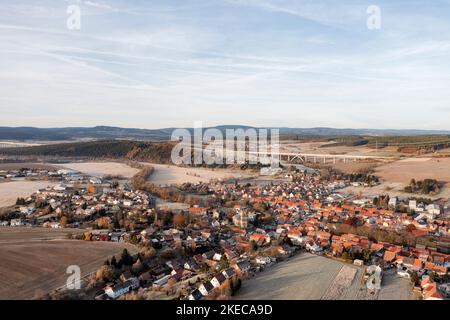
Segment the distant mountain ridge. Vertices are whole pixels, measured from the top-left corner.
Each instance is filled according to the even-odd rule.
[[[177,128],[148,129],[126,128],[107,126],[97,126],[93,127],[72,127],[50,128],[24,127],[0,127],[0,140],[19,140],[62,141],[66,140],[73,141],[84,139],[123,139],[150,140],[161,141],[170,139],[172,132]],[[299,128],[279,127],[281,135],[329,136],[340,136],[357,135],[376,136],[399,135],[425,135],[450,134],[450,130],[420,130],[412,129],[408,130],[400,129],[361,129],[320,127],[312,128]],[[252,128],[257,129],[261,129],[265,128],[270,129],[276,127],[255,127],[242,125],[219,125],[221,126],[209,127],[203,129],[216,128],[223,132],[227,129],[234,129],[238,128],[247,129]],[[192,132],[194,128],[185,128]]]

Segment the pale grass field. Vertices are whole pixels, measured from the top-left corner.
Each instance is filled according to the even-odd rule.
[[[160,185],[164,185],[179,184],[188,182],[190,183],[207,182],[213,179],[242,178],[247,178],[253,176],[249,173],[245,173],[244,171],[231,169],[216,169],[198,168],[180,167],[171,165],[167,165],[148,163],[144,163],[142,164],[151,165],[155,169],[150,178],[150,182]]]
[[[388,194],[392,196],[396,196],[407,197],[413,195],[408,193],[404,192],[404,188],[413,178],[416,180],[435,179],[445,184],[438,195],[426,195],[426,197],[434,199],[442,197],[446,198],[450,198],[450,158],[432,158],[418,157],[416,158],[410,158],[392,162],[378,166],[374,168],[374,175],[381,177],[381,184],[374,187],[356,187],[350,186],[340,190],[340,192],[370,197],[382,194]]]
[[[317,154],[345,154],[350,155],[373,156],[399,156],[403,153],[398,152],[396,147],[390,146],[390,147],[375,149],[377,148],[369,148],[366,146],[338,146],[322,147],[333,142],[307,142],[285,141],[280,141],[280,150],[286,152],[295,152]]]
[[[450,183],[450,158],[411,158],[393,162],[380,166],[375,169],[375,174],[379,176],[386,181],[392,182],[409,183],[411,179],[421,180],[429,178],[438,180],[446,183]]]
[[[392,196],[403,197],[410,197],[415,195],[413,194],[404,192],[405,183],[393,182],[388,182],[384,181],[379,185],[372,187],[356,187],[350,186],[339,190],[339,193],[347,194],[351,194],[365,197],[369,197],[378,196],[384,194],[389,194],[392,198]],[[417,195],[432,199],[437,199],[442,197],[446,198],[450,198],[450,190],[448,182],[442,189],[440,193],[433,196],[429,195]]]
[[[307,253],[303,253],[294,257],[287,261],[281,262],[264,271],[253,278],[244,281],[241,288],[235,297],[238,300],[308,300],[337,299],[348,300],[357,299],[361,285],[361,280],[363,273],[362,269],[351,265],[347,265],[342,262]]]
[[[233,298],[237,300],[372,300],[376,299],[383,300],[412,300],[416,298],[411,290],[408,280],[399,278],[395,275],[387,275],[382,284],[382,289],[378,295],[369,294],[362,280],[364,269],[350,264],[328,258],[307,253],[303,253],[283,262],[278,263],[250,279],[244,280],[241,288]]]
[[[80,171],[80,172],[94,176],[101,177],[105,175],[117,175],[122,176],[126,178],[130,178],[138,172],[139,172],[139,169],[133,168],[127,165],[122,163],[112,162],[77,162],[75,163],[70,163],[59,165],[63,167],[74,170]]]
[[[45,188],[48,186],[53,186],[57,184],[49,181],[23,181],[18,181],[4,182],[0,183],[0,207],[10,206],[15,204],[18,197],[28,197],[39,189]]]

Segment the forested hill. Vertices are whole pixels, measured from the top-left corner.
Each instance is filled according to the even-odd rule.
[[[54,144],[28,147],[12,148],[6,148],[0,149],[0,155],[9,156],[40,156],[63,157],[109,158],[128,159],[147,161],[158,163],[169,163],[173,143],[169,142],[146,142],[122,140],[102,140],[98,141],[80,142]]]
[[[98,126],[94,127],[74,127],[52,128],[20,127],[0,127],[0,140],[41,141],[62,141],[94,139],[130,139],[144,141],[155,141],[170,140],[171,135],[175,128],[150,129],[125,128],[106,126]],[[321,127],[313,128],[297,128],[279,127],[280,135],[327,136],[360,135],[379,136],[404,135],[445,134],[450,134],[450,130],[402,130],[380,129],[356,129],[334,128]],[[217,129],[223,133],[228,129],[248,129],[250,128],[259,129],[263,128],[252,127],[243,125],[220,125],[222,126],[208,127]],[[193,128],[185,128],[191,132],[193,132]]]

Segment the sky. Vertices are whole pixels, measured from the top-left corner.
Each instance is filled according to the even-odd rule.
[[[202,121],[204,126],[227,124],[280,127],[308,127],[422,129],[450,130],[450,0],[371,0],[367,1],[273,0],[64,0],[45,1],[0,0],[0,126],[25,126],[50,127],[106,125],[143,128],[192,127],[195,121]],[[80,11],[80,29],[68,28],[67,21],[72,15],[66,11],[75,4]],[[368,28],[367,21],[375,16],[367,8],[374,5],[380,9],[379,29]]]

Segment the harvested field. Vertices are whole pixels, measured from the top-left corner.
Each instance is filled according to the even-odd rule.
[[[398,182],[406,184],[413,178],[417,180],[429,179],[436,179],[446,183],[450,183],[450,158],[412,158],[397,161],[384,165],[380,166],[375,169],[375,174],[379,176],[384,180],[390,182]]]
[[[126,178],[130,178],[138,172],[139,172],[139,169],[133,168],[123,163],[113,162],[81,162],[77,163],[67,163],[60,166],[70,169],[75,170],[94,176],[101,177],[106,175],[110,175],[121,176]]]
[[[36,227],[0,227],[0,244],[9,242],[14,241],[28,241],[51,240],[65,240],[68,234],[79,234],[84,232],[84,230],[78,229],[72,229],[68,228],[62,229],[55,229]]]
[[[414,300],[418,298],[413,294],[415,293],[411,289],[411,284],[410,280],[401,277],[397,275],[395,271],[391,271],[384,274],[382,283],[382,287],[378,295],[378,300]]]
[[[241,170],[225,169],[209,169],[203,168],[181,167],[170,165],[166,165],[147,163],[142,163],[154,167],[154,171],[150,178],[150,182],[160,185],[164,185],[179,184],[187,182],[193,183],[202,182],[207,182],[213,179],[243,178],[252,177],[252,175]]]
[[[280,146],[280,151],[291,152],[298,152],[312,154],[344,154],[351,155],[374,156],[394,156],[409,155],[398,151],[398,147],[394,146],[390,146],[383,148],[370,148],[367,146],[343,146],[334,145],[334,142],[307,142],[285,141],[281,141]]]
[[[89,242],[64,239],[66,234],[76,232],[75,230],[52,230],[41,228],[0,228],[0,257],[0,274],[4,275],[0,280],[0,299],[32,299],[38,290],[47,292],[64,285],[68,276],[66,272],[68,265],[79,265],[83,275],[95,271],[107,258],[120,253],[125,246],[130,252],[136,252],[132,245],[107,242]]]
[[[340,172],[351,174],[351,173],[368,172],[375,168],[379,163],[380,162],[370,161],[358,161],[356,162],[350,161],[345,163],[343,162],[337,162],[334,164],[327,164],[324,166],[330,166],[337,170],[342,171]]]
[[[446,198],[450,198],[450,189],[448,184],[443,188],[439,194],[433,196],[429,195],[413,194],[404,192],[404,188],[407,184],[395,182],[382,182],[381,184],[373,187],[356,187],[350,186],[339,190],[338,192],[344,194],[351,194],[366,197],[371,197],[378,196],[381,194],[387,194],[391,197],[397,196],[398,197],[407,197],[416,196],[423,197],[431,199],[435,199],[443,197]]]
[[[15,204],[18,197],[27,197],[38,190],[38,189],[45,188],[48,186],[53,186],[57,184],[49,181],[33,181],[21,180],[23,181],[18,181],[4,182],[0,183],[0,207],[10,206]]]
[[[349,300],[357,298],[361,285],[361,280],[363,273],[363,269],[334,260],[307,253],[305,253],[294,257],[287,261],[277,264],[269,269],[250,279],[243,281],[242,287],[234,298],[241,300],[262,300],[266,299],[271,300],[275,299],[308,300],[333,299]]]
[[[238,300],[355,300],[412,300],[416,299],[410,285],[410,281],[397,276],[395,271],[385,274],[380,292],[375,295],[369,293],[362,281],[364,269],[335,260],[307,253],[303,253],[288,260],[280,263],[250,279],[244,280],[241,288],[234,298]]]

